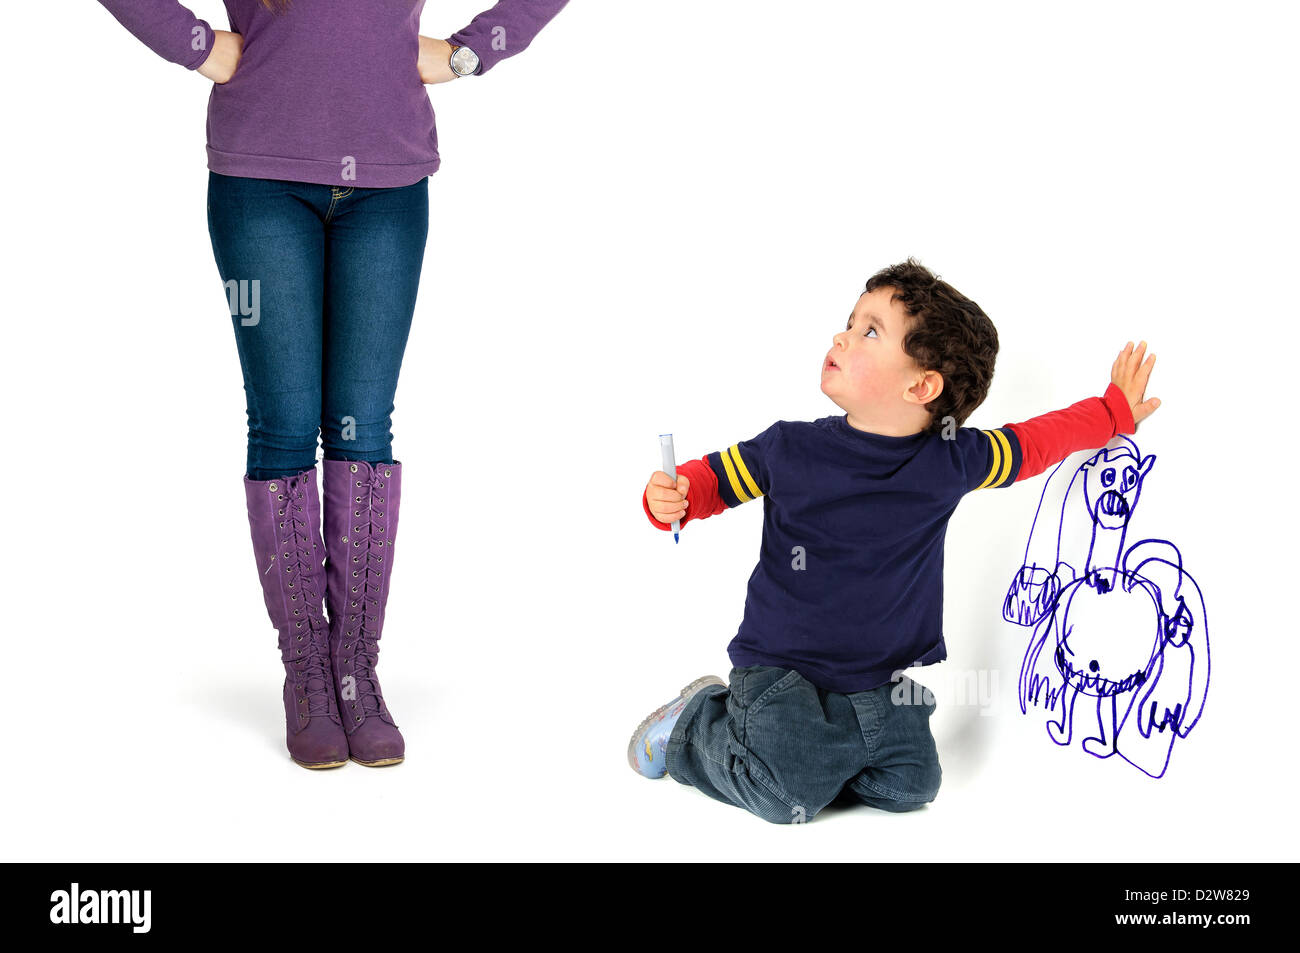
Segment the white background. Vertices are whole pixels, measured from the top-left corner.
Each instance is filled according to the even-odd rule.
[[[620,3],[577,0],[525,52],[482,77],[431,88],[444,164],[431,181],[431,235],[394,417],[395,452],[405,469],[399,548],[378,673],[409,746],[400,767],[307,772],[284,751],[281,664],[255,576],[241,485],[247,438],[241,375],[206,225],[204,127],[209,81],[157,58],[95,3],[20,5],[5,63],[6,516],[5,775],[0,801],[5,858],[53,860],[348,859],[1297,859],[1290,693],[1298,664],[1286,573],[1294,534],[1296,249],[1294,5],[1279,3],[985,2]],[[1002,347],[992,394],[968,423],[993,428],[1103,393],[1115,352],[1143,338],[1158,356],[1149,394],[1165,402],[1138,435],[1158,457],[1133,532],[1175,540],[1206,595],[1215,668],[1204,717],[1161,780],[1051,744],[1014,698],[1025,632],[1000,621],[999,600],[1027,535],[1041,482],[966,499],[948,529],[945,621],[949,661],[913,673],[939,696],[933,725],[945,773],[938,800],[912,815],[836,809],[803,826],[777,827],[672,782],[641,780],[624,762],[631,728],[696,675],[724,674],[762,530],[759,505],[688,527],[680,546],[647,524],[638,500],[669,430],[681,461],[753,436],[774,421],[840,413],[818,390],[820,362],[870,273],[913,254],[982,305],[998,326]],[[488,1],[429,2],[422,32],[446,37]],[[983,670],[997,686],[986,707],[954,703],[954,682]],[[191,9],[225,28],[222,4],[200,0]]]

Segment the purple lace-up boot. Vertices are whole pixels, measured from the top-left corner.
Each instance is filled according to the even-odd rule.
[[[330,623],[330,657],[338,693],[338,704],[352,759],[366,766],[392,765],[404,759],[404,740],[385,703],[375,672],[391,574],[400,500],[401,465],[325,459],[324,474],[327,593]]]
[[[283,693],[286,716],[286,741],[292,760],[307,768],[327,768],[345,765],[350,753],[336,703],[329,664],[328,629],[323,610],[325,576],[322,565],[326,550],[321,535],[320,501],[315,467],[287,478],[265,481],[244,480],[251,535],[267,611],[279,637],[279,645],[286,674]]]

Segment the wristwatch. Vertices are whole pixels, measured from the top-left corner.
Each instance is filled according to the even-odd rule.
[[[450,67],[455,74],[460,77],[471,75],[478,71],[480,64],[479,56],[466,46],[453,46],[450,58]]]

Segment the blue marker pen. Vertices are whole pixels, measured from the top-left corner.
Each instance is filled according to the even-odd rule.
[[[663,463],[662,470],[675,482],[676,478],[675,455],[672,434],[660,434]],[[675,543],[679,543],[680,522],[675,519],[671,525]]]

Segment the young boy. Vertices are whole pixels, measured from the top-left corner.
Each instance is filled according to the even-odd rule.
[[[728,648],[732,666],[729,685],[716,676],[697,679],[640,723],[628,747],[629,764],[647,778],[665,775],[775,823],[804,823],[837,798],[898,812],[919,808],[936,797],[942,774],[929,724],[933,698],[900,672],[946,658],[942,630],[943,542],[949,518],[966,492],[1006,487],[1042,472],[1077,450],[1101,447],[1117,433],[1130,434],[1161,402],[1142,399],[1155,357],[1128,343],[1116,358],[1106,393],[1021,423],[985,430],[960,426],[989,393],[998,347],[996,328],[978,305],[911,259],[873,275],[823,362],[820,389],[847,413],[809,422],[780,420],[754,438],[678,466],[676,481],[656,471],[643,492],[643,507],[653,525],[664,530],[764,497],[761,557],[749,581],[743,622]]]

